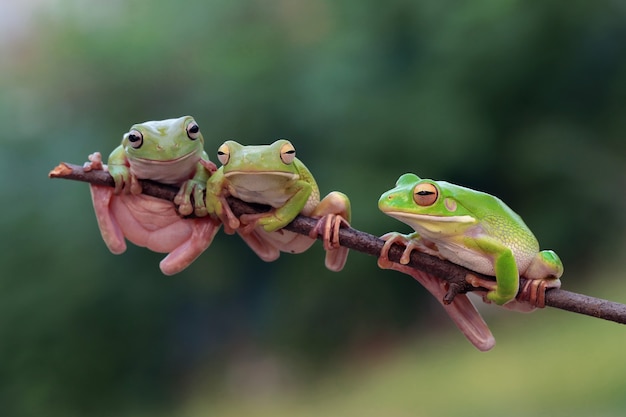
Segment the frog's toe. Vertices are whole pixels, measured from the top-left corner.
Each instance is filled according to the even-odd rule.
[[[308,237],[315,239],[321,234],[324,245],[324,249],[327,251],[338,248],[340,247],[339,236],[339,231],[342,226],[350,227],[349,223],[343,216],[335,214],[326,214],[320,218],[310,232]]]
[[[544,279],[537,280],[531,279],[527,279],[520,290],[516,300],[530,304],[531,307],[536,308],[545,308],[545,301],[546,291],[551,288],[560,288],[560,280],[556,279],[557,280],[552,279],[548,280]]]

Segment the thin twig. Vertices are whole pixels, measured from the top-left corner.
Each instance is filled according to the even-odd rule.
[[[548,289],[546,293],[545,305],[573,312],[616,322],[626,325],[626,305],[560,289]],[[466,282],[465,277],[470,271],[460,266],[417,251],[413,251],[409,265],[415,268],[434,275],[449,282],[451,290],[446,297],[446,301],[450,302],[455,294],[478,290]],[[61,178],[87,182],[98,185],[115,186],[112,177],[105,171],[99,170],[85,171],[81,166],[65,163],[61,163],[49,173],[49,178]],[[351,228],[342,228],[339,233],[339,241],[342,246],[377,257],[379,257],[384,242],[376,236]],[[173,200],[178,190],[174,187],[142,179],[142,190],[144,194],[171,201]],[[316,226],[316,219],[311,218],[300,215],[284,228],[291,231],[307,235]],[[245,213],[254,213],[264,210],[257,205],[252,205],[230,197],[229,202],[234,213],[238,216]],[[399,262],[404,249],[401,245],[393,245],[389,252],[389,260]],[[471,272],[477,276],[487,279],[494,278]],[[526,279],[520,277],[522,286]]]

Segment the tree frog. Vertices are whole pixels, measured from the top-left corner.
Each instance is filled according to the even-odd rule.
[[[325,263],[328,269],[338,271],[343,268],[348,254],[348,249],[339,245],[338,231],[341,226],[349,226],[351,213],[349,200],[345,194],[333,191],[320,201],[319,189],[311,173],[296,156],[295,149],[289,140],[281,139],[269,145],[245,146],[233,141],[227,141],[218,148],[218,158],[222,165],[207,183],[206,205],[209,212],[219,217],[224,223],[225,231],[232,234],[236,231],[261,259],[269,262],[278,258],[281,252],[300,253],[308,249],[320,233],[323,237],[326,257]],[[226,199],[229,195],[247,202],[271,206],[271,211],[257,214],[245,214],[237,218],[232,212]],[[309,237],[282,229],[300,214],[320,219]]]
[[[207,248],[220,227],[220,221],[207,215],[203,193],[212,170],[218,169],[209,159],[203,148],[204,141],[197,124],[191,116],[181,118],[147,122],[134,125],[123,137],[122,144],[111,153],[107,165],[103,165],[100,153],[91,154],[85,166],[86,170],[107,169],[115,181],[115,188],[95,185],[90,186],[93,203],[99,227],[104,241],[112,253],[119,254],[126,250],[125,238],[139,246],[146,247],[156,252],[169,253],[160,263],[161,271],[168,276],[177,273],[185,268]],[[137,179],[148,179],[181,187],[175,201],[179,206],[178,213],[175,204],[164,200],[141,194],[141,185]],[[194,212],[198,218],[181,218]],[[190,197],[193,193],[194,199],[193,206]]]
[[[486,289],[485,301],[503,305],[516,299],[532,308],[544,306],[546,288],[560,288],[563,266],[557,254],[550,250],[539,251],[538,241],[520,217],[498,198],[488,194],[446,182],[420,178],[413,174],[403,174],[396,183],[396,187],[381,195],[378,204],[382,212],[411,226],[416,233],[405,235],[393,232],[381,237],[386,241],[381,258],[383,267],[389,266],[387,252],[392,243],[400,243],[406,247],[400,264],[408,263],[411,250],[416,250],[445,259],[479,273],[495,276],[495,281],[481,279],[471,274],[466,278],[472,285]],[[518,296],[520,276],[529,280]],[[472,313],[467,310],[474,307],[465,306],[462,310],[469,317]]]

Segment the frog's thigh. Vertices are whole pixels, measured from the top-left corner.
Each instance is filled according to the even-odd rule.
[[[191,264],[201,253],[209,247],[221,224],[220,222],[207,217],[203,218],[191,219],[180,219],[184,222],[190,233],[182,242],[181,244],[176,246],[160,263],[160,267],[163,273],[167,275],[172,275],[181,271]]]
[[[525,278],[537,280],[538,279],[554,281],[547,286],[549,287],[560,287],[560,281],[559,279],[563,272],[563,266],[557,254],[550,250],[545,250],[540,252],[535,256],[523,275]]]
[[[124,239],[124,235],[115,217],[111,200],[117,198],[113,193],[113,188],[106,186],[90,185],[90,190],[97,221],[103,240],[111,252],[115,254],[122,254],[126,249],[126,244]]]

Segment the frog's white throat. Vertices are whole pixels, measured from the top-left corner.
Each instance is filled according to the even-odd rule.
[[[230,171],[224,174],[229,184],[229,189],[232,195],[245,201],[269,205],[273,207],[281,207],[291,196],[287,186],[300,178],[297,173],[274,171]]]
[[[450,216],[439,216],[411,213],[399,211],[387,211],[386,214],[403,222],[409,225],[420,234],[429,233],[433,233],[440,234],[446,230],[455,229],[454,225],[461,227],[467,227],[477,223],[476,219],[470,215]]]
[[[195,151],[174,159],[168,160],[155,160],[140,158],[132,158],[130,165],[130,170],[138,179],[148,179],[167,184],[179,184],[193,177],[198,163],[200,159],[200,154]]]

